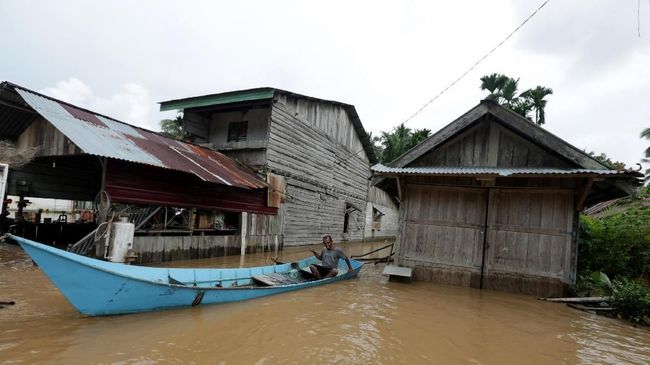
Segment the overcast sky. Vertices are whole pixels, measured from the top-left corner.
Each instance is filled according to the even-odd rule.
[[[375,132],[387,130],[402,122],[490,50],[541,4],[543,0],[444,1],[329,1],[325,2],[289,1],[17,1],[0,0],[0,80],[7,80],[130,123],[158,131],[158,121],[171,114],[158,112],[158,101],[253,87],[272,86],[316,97],[355,104],[366,129]],[[547,106],[547,129],[580,148],[604,153],[631,166],[640,161],[648,142],[638,138],[641,130],[650,126],[650,2],[643,0],[637,15],[638,0],[552,0],[535,17],[497,51],[406,126],[437,130],[477,104],[486,94],[479,89],[481,75],[497,72],[520,78],[521,89],[542,85],[554,89]]]

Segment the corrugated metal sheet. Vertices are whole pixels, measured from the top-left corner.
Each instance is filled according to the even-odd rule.
[[[161,103],[160,111],[179,110],[207,106],[226,104],[248,101],[253,101],[273,98],[275,93],[275,89],[266,87],[264,88],[259,88],[227,92],[180,99],[162,102]]]
[[[25,89],[15,86],[16,92],[37,112],[86,153],[99,156],[156,166],[193,174],[203,181],[250,189],[266,187],[266,184],[251,171],[221,153],[164,137],[156,133],[141,129],[41,95]]]
[[[112,201],[148,205],[159,205],[239,212],[243,211],[264,214],[277,214],[277,208],[267,206],[267,189],[245,189],[198,181],[188,182],[187,175],[179,172],[159,169],[149,168],[134,169],[131,163],[118,160],[108,160],[105,188]]]
[[[401,168],[385,166],[381,164],[376,164],[370,168],[375,173],[379,175],[490,175],[507,177],[507,176],[530,175],[588,175],[607,176],[622,175],[635,176],[639,174],[632,171],[604,170],[584,169],[567,169],[545,168],[509,168],[487,167],[407,167]]]

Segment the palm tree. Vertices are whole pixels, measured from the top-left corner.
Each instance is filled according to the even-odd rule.
[[[512,109],[515,103],[519,100],[520,96],[517,95],[518,89],[518,85],[519,79],[508,78],[505,83],[502,89],[500,95],[502,99],[502,103],[501,104],[511,109]]]
[[[532,122],[541,125],[545,123],[545,116],[544,109],[547,103],[546,96],[553,93],[552,89],[540,86],[533,89],[529,89],[518,95],[518,85],[519,79],[515,79],[502,74],[495,73],[481,77],[481,89],[486,90],[490,92],[486,99],[497,101],[500,105],[504,106],[521,115]],[[535,112],[535,118],[534,120],[528,115],[534,108]]]
[[[480,88],[483,90],[487,90],[491,93],[485,99],[493,100],[498,102],[501,94],[501,90],[510,78],[504,74],[492,73],[494,74],[484,76],[479,79],[482,81]]]
[[[534,106],[533,102],[529,99],[524,97],[518,97],[510,106],[511,110],[527,119],[532,122],[532,120],[528,114],[533,110]]]
[[[547,104],[547,100],[543,99],[548,95],[553,95],[553,89],[541,86],[538,86],[533,89],[527,90],[520,95],[529,100],[535,110],[535,122],[537,125],[541,125],[545,124],[545,114],[544,110]]]
[[[645,139],[650,140],[650,128],[645,128],[641,133],[640,137]],[[650,163],[650,147],[649,147],[644,151],[645,157],[641,161],[645,163]],[[650,182],[650,168],[646,169],[645,174],[646,175],[645,180],[646,182]]]

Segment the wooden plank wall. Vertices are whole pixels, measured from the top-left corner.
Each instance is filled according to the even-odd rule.
[[[394,238],[397,234],[399,208],[386,192],[373,186],[368,189],[368,200],[365,215],[365,233],[364,235],[366,239],[381,238]],[[381,218],[380,230],[373,230],[373,206],[384,214]]]
[[[134,236],[134,250],[140,253],[139,263],[157,263],[165,261],[185,260],[226,256],[231,255],[241,255],[241,235],[213,236],[196,234],[191,236]],[[278,215],[248,214],[246,229],[246,253],[265,252],[274,252],[276,239],[280,250],[283,244],[282,228],[284,215],[281,207]]]
[[[241,236],[206,236],[196,235],[192,236],[134,236],[133,249],[141,254],[137,263],[145,264],[156,263],[166,261],[171,261],[218,257],[230,255],[237,255],[240,253],[241,241]]]
[[[491,197],[488,240],[490,244],[487,256],[487,277],[494,276],[500,273],[511,273],[558,279],[567,284],[573,284],[575,268],[572,259],[573,241],[573,194],[572,190],[524,189],[498,189],[491,192]]]
[[[510,167],[572,167],[569,163],[564,161],[504,127],[497,122],[485,119],[480,121],[474,126],[470,128],[409,164],[411,166],[483,167],[487,166]]]
[[[296,98],[286,95],[276,94],[276,105],[280,104],[287,110],[292,112],[296,118],[302,120],[305,124],[323,132],[327,135],[334,139],[335,142],[353,153],[362,150],[363,146],[346,111],[342,106],[331,103],[320,101],[314,101],[302,98]],[[363,152],[358,155],[367,161],[367,158]]]
[[[362,240],[364,232],[367,192],[370,173],[366,155],[361,149],[361,144],[348,119],[340,119],[345,111],[340,107],[305,104],[294,100],[289,106],[279,102],[275,102],[271,115],[271,124],[267,154],[268,169],[274,173],[283,176],[287,179],[287,190],[286,215],[284,223],[284,245],[294,245],[316,243],[320,242],[323,235],[330,234],[334,240]],[[351,213],[349,234],[344,235],[343,230],[346,202],[360,209]],[[305,116],[316,119],[304,120]],[[341,141],[347,144],[341,146]],[[298,111],[291,108],[298,107]]]
[[[490,204],[488,209],[487,241],[483,284],[484,288],[542,296],[561,296],[570,284],[575,283],[576,263],[575,257],[576,245],[574,222],[575,218],[573,189],[543,188],[518,188],[490,187]],[[485,221],[487,188],[465,188],[417,184],[411,183],[404,187],[404,200],[401,207],[398,240],[398,257],[400,265],[413,266],[415,279],[479,287],[483,247],[483,226]]]
[[[41,156],[58,156],[79,154],[84,153],[76,145],[50,123],[43,118],[39,117],[26,128],[18,138],[16,144],[18,150],[24,150],[30,148],[36,148],[36,157]]]
[[[419,185],[409,185],[406,194],[406,213],[404,217],[404,225],[403,238],[400,249],[400,255],[406,259],[440,267],[464,268],[473,270],[480,269],[482,254],[482,229],[485,218],[485,189],[445,187],[435,187]]]
[[[207,143],[209,134],[209,124],[208,120],[197,113],[189,111],[186,111],[183,116],[183,131],[193,137],[195,143]]]

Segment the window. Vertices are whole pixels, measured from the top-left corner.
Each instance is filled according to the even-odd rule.
[[[240,122],[230,122],[228,129],[228,135],[227,142],[234,142],[245,141],[247,136],[247,127],[248,121],[242,121]]]

